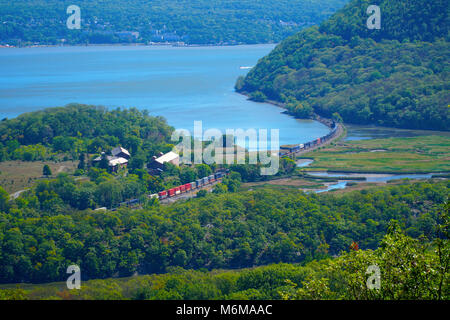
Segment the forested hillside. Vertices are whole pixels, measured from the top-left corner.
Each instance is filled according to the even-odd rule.
[[[184,0],[180,1],[170,0],[154,0],[150,1],[134,0],[121,1],[117,0],[95,1],[82,0],[77,2],[69,1],[49,0],[16,1],[0,0],[0,43],[19,44],[59,44],[63,38],[68,44],[91,43],[145,42],[176,42],[180,41],[191,44],[225,44],[278,42],[306,26],[319,23],[343,6],[348,0],[231,0]],[[66,12],[67,6],[77,4],[81,10],[81,30],[67,30],[66,21],[69,16]],[[126,32],[139,32],[139,35],[133,34]]]
[[[314,112],[330,118],[336,111],[346,122],[362,124],[373,124],[406,128],[446,130],[450,127],[449,63],[450,59],[450,48],[448,40],[449,6],[448,1],[434,0],[425,2],[417,0],[399,1],[378,1],[354,0],[318,27],[308,28],[285,40],[270,54],[261,60],[245,79],[239,79],[236,85],[238,91],[249,94],[254,100],[263,101],[269,99],[283,103],[290,113],[302,117],[310,116]],[[372,4],[379,4],[381,11],[381,30],[369,30],[365,24],[369,16],[365,10]]]
[[[154,203],[141,210],[122,208],[116,211],[77,210],[64,204],[63,198],[71,194],[73,188],[64,176],[52,185],[39,185],[12,202],[0,192],[0,283],[31,282],[37,283],[66,280],[66,267],[75,264],[81,266],[83,277],[91,279],[133,275],[136,271],[141,274],[166,272],[168,267],[173,266],[196,269],[239,268],[282,262],[295,263],[330,257],[347,250],[355,241],[361,249],[376,249],[384,236],[392,219],[397,220],[408,236],[421,239],[422,243],[435,239],[441,218],[443,205],[448,199],[448,181],[415,183],[354,192],[344,195],[307,195],[300,191],[284,192],[266,190],[250,192],[213,195],[165,206]]]
[[[0,161],[11,160],[23,160],[27,161],[55,159],[56,155],[63,153],[70,155],[72,159],[76,159],[82,154],[95,154],[110,150],[120,145],[130,150],[133,156],[150,157],[158,151],[164,151],[172,149],[167,144],[174,129],[167,124],[166,120],[161,117],[150,117],[147,112],[131,108],[122,110],[118,109],[109,111],[104,107],[75,104],[71,104],[64,107],[47,109],[35,112],[23,114],[13,119],[5,119],[0,122]]]
[[[84,281],[80,290],[68,290],[64,282],[41,285],[0,286],[0,300],[35,299],[68,300],[108,300],[129,299],[136,300],[147,299],[154,300],[183,299],[190,300],[223,299],[227,300],[286,299],[315,300],[319,299],[348,300],[445,300],[450,299],[448,266],[450,262],[448,239],[438,239],[424,243],[405,235],[394,221],[390,226],[388,233],[382,240],[377,250],[360,250],[356,247],[336,258],[310,262],[305,264],[288,264],[282,263],[242,270],[214,270],[210,272],[183,269],[179,267],[170,267],[168,273],[139,276],[128,278]],[[380,268],[381,280],[380,289],[369,289],[366,281],[370,275],[365,272],[375,264]],[[443,214],[440,223],[441,232],[448,235],[449,228],[448,214]]]

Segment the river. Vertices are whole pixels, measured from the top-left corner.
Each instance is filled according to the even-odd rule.
[[[266,103],[255,103],[234,92],[234,85],[237,78],[249,72],[249,68],[240,68],[254,66],[258,60],[273,50],[274,45],[246,45],[248,46],[196,47],[145,46],[38,47],[34,48],[0,48],[0,117],[14,117],[22,113],[57,106],[62,106],[73,102],[111,107],[135,107],[139,109],[147,109],[151,115],[159,115],[165,117],[170,125],[178,129],[184,128],[192,132],[194,121],[199,120],[203,121],[203,129],[216,128],[225,133],[225,129],[280,129],[280,145],[307,142],[329,133],[329,129],[321,123],[309,120],[297,120],[282,113],[282,109]]]
[[[334,173],[326,172],[308,172],[308,175],[320,177],[337,178],[341,178],[335,183],[327,183],[325,189],[316,190],[313,192],[319,193],[346,188],[349,181],[344,179],[347,178],[352,179],[357,178],[364,178],[363,182],[380,183],[386,183],[390,181],[402,179],[409,179],[416,180],[429,179],[433,177],[434,175],[438,176],[438,173],[408,174],[394,174],[372,173],[358,173],[332,172]]]
[[[347,134],[345,140],[347,141],[375,139],[398,138],[405,138],[421,136],[432,135],[438,135],[450,137],[450,131],[440,131],[418,130],[401,129],[395,128],[385,127],[381,127],[370,125],[360,126],[362,125],[354,125],[346,124]]]

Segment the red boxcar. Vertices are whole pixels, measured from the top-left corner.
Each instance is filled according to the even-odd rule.
[[[190,191],[192,188],[191,189],[191,184],[189,183],[184,185],[186,186],[185,187],[186,191]]]
[[[181,193],[180,187],[173,188],[175,189],[175,194],[177,194],[177,195]]]
[[[168,190],[169,196],[169,197],[173,197],[175,194],[175,188],[171,189]]]
[[[161,199],[167,198],[167,191],[161,191],[163,192],[159,192],[158,195]]]
[[[182,185],[178,188],[180,188],[180,192],[183,193],[186,191],[185,185]]]

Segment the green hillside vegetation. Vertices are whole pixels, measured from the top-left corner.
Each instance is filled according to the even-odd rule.
[[[134,0],[121,1],[117,0],[96,1],[86,0],[76,1],[44,0],[20,0],[14,1],[0,0],[0,42],[19,45],[38,43],[43,44],[59,44],[63,38],[70,44],[98,43],[151,42],[176,42],[180,41],[191,44],[219,44],[264,43],[278,42],[306,26],[319,23],[343,6],[348,0],[279,0],[275,1],[265,0],[176,0],[154,0],[150,1]],[[66,12],[67,6],[77,4],[81,9],[81,30],[67,30],[66,21],[69,16]],[[122,32],[139,32],[139,38]]]
[[[376,249],[387,231],[390,220],[395,219],[409,236],[427,241],[434,240],[442,206],[448,199],[449,181],[435,182],[431,181],[352,192],[342,195],[307,195],[300,191],[285,192],[269,190],[239,193],[209,194],[204,197],[168,205],[160,205],[156,202],[148,204],[144,209],[136,210],[121,208],[116,211],[77,210],[64,203],[72,201],[73,185],[63,175],[53,183],[41,183],[15,200],[9,201],[6,193],[0,190],[0,283],[12,283],[25,282],[40,283],[66,280],[66,267],[75,263],[81,267],[84,279],[99,279],[130,276],[137,272],[141,274],[160,273],[168,271],[168,267],[177,266],[189,269],[226,269],[243,268],[280,262],[297,263],[339,255],[341,251],[346,251],[353,242],[357,242],[360,249]],[[83,200],[89,193],[85,189],[77,195]],[[108,196],[107,185],[98,190]]]
[[[320,26],[306,29],[282,42],[249,73],[246,78],[240,78],[235,86],[238,91],[249,94],[252,99],[259,101],[272,100],[284,105],[291,114],[301,117],[308,117],[314,112],[329,118],[336,112],[348,123],[369,124],[416,129],[449,130],[450,124],[449,64],[450,58],[450,47],[448,42],[449,6],[447,1],[436,0],[424,2],[419,0],[397,1],[370,1],[354,0]],[[371,4],[379,4],[381,9],[381,30],[368,30],[366,24],[367,17],[366,9]]]
[[[0,161],[13,160],[33,161],[38,160],[57,159],[57,154],[65,154],[69,159],[78,160],[79,156],[85,154],[98,154],[104,151],[108,151],[120,145],[129,150],[134,157],[142,157],[144,153],[149,158],[158,151],[166,152],[172,148],[168,143],[173,130],[162,117],[150,117],[146,111],[139,111],[133,108],[124,110],[118,109],[109,111],[104,107],[75,104],[71,104],[65,107],[51,108],[41,111],[23,114],[13,119],[0,121]]]
[[[125,299],[138,300],[147,299],[156,300],[181,299],[190,300],[223,299],[227,300],[290,299],[314,300],[319,299],[376,300],[413,300],[424,299],[449,300],[449,285],[450,247],[448,243],[448,215],[443,214],[440,226],[441,234],[447,236],[445,240],[437,238],[431,242],[424,243],[403,234],[393,222],[388,233],[382,240],[377,250],[352,250],[344,252],[338,258],[315,261],[304,264],[279,264],[234,271],[214,270],[210,272],[189,270],[178,267],[169,268],[170,273],[149,275],[120,279],[93,280],[81,283],[81,290],[68,290],[65,282],[42,285],[16,285],[0,286],[0,299],[37,299],[78,300],[85,299],[112,300]],[[366,282],[370,275],[366,273],[369,266],[378,266],[380,271],[380,289],[369,289]]]
[[[0,180],[4,189],[10,192],[18,191],[35,186],[39,193],[46,192],[59,194],[61,202],[58,211],[65,210],[65,205],[81,210],[100,207],[114,208],[126,200],[136,199],[194,181],[212,174],[218,169],[217,165],[198,164],[193,166],[187,165],[176,166],[170,163],[165,163],[164,172],[159,175],[150,175],[145,168],[155,155],[172,151],[174,142],[170,140],[173,130],[162,117],[150,117],[147,112],[134,109],[125,109],[107,110],[106,108],[87,105],[72,104],[65,107],[53,108],[21,115],[17,118],[0,122],[0,170]],[[268,178],[260,174],[261,165],[226,165],[235,172],[216,186],[214,192],[236,192],[241,181],[254,181]],[[104,152],[107,154],[118,145],[130,150],[131,158],[127,167],[114,172],[107,166],[92,161]],[[61,172],[70,173],[60,175],[54,180],[45,180],[35,184],[36,178],[42,178],[44,165],[50,165],[55,171],[55,177]],[[289,159],[281,159],[278,175],[291,174],[295,169],[295,162]],[[71,170],[75,165],[77,170]],[[66,164],[71,160],[71,165]],[[21,168],[19,173],[17,167]]]
[[[402,41],[404,40],[413,41],[426,41],[430,42],[440,38],[448,36],[448,29],[450,21],[449,12],[449,5],[447,1],[443,0],[422,1],[412,0],[395,1],[377,0],[356,0],[347,5],[320,26],[320,31],[325,33],[338,35],[347,40],[351,40],[356,35],[362,38],[371,38],[376,40],[387,39]],[[366,10],[369,5],[379,5],[382,17],[382,28],[379,30],[369,30],[366,26],[367,15]]]

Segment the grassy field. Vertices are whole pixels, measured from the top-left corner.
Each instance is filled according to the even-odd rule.
[[[332,171],[355,172],[412,173],[439,172],[450,172],[450,137],[440,136],[420,136],[422,137],[381,139],[350,141],[342,141],[319,149],[303,155],[302,157],[314,159],[314,162],[305,169],[311,171],[325,170]]]
[[[45,164],[49,165],[54,176],[61,172],[73,172],[77,166],[77,162],[68,161],[66,162],[46,162],[38,161],[34,162],[12,161],[8,161],[4,162],[0,162],[0,184],[9,194],[22,190],[31,186],[35,181],[43,178],[42,171]]]

